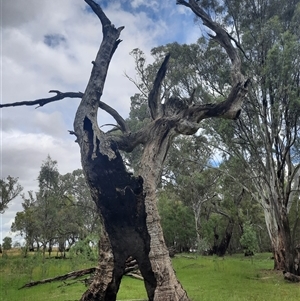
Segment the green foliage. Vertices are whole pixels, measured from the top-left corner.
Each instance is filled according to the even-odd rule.
[[[6,180],[2,179],[0,179],[0,214],[4,212],[7,207],[8,203],[14,199],[21,192],[23,188],[18,182],[18,178],[14,178],[10,176],[8,176]]]
[[[3,238],[3,242],[2,246],[3,250],[10,250],[12,247],[12,238],[10,237],[5,237]]]
[[[245,251],[245,254],[253,254],[258,251],[258,245],[257,236],[255,231],[253,228],[252,224],[248,221],[244,223],[243,228],[243,233],[240,239],[240,242],[243,247]]]
[[[85,239],[79,240],[71,247],[70,252],[70,257],[74,257],[78,256],[91,261],[96,261],[98,258],[98,238],[92,235],[88,235]]]
[[[168,247],[174,247],[178,252],[187,251],[192,247],[194,247],[196,242],[196,233],[193,220],[193,216],[191,210],[180,201],[174,197],[173,199],[169,199],[169,197],[165,193],[161,193],[159,199],[158,207],[161,218],[161,223],[163,230],[165,240]]]
[[[52,160],[49,155],[43,163],[38,177],[39,181],[39,191],[35,193],[30,191],[27,196],[23,195],[23,211],[17,213],[14,222],[11,227],[12,231],[18,231],[25,238],[26,244],[24,248],[24,256],[28,255],[26,250],[41,247],[45,255],[47,247],[50,253],[54,245],[58,245],[62,256],[65,251],[67,244],[69,248],[78,240],[83,240],[91,234],[99,233],[100,224],[98,212],[94,203],[91,199],[90,193],[81,170],[77,170],[62,176],[58,171],[57,162]]]

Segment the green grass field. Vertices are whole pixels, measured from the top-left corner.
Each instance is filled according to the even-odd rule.
[[[281,273],[272,271],[273,262],[270,258],[270,254],[257,254],[253,259],[239,255],[229,256],[224,258],[210,257],[198,257],[179,255],[173,259],[173,265],[179,279],[193,301],[262,301],[266,300],[279,301],[292,301],[300,300],[300,284],[293,284],[285,281]],[[46,300],[67,301],[79,300],[80,296],[86,289],[82,281],[72,280],[39,285],[31,288],[18,289],[30,280],[38,280],[63,274],[75,270],[94,266],[94,263],[81,258],[61,260],[55,259],[43,259],[41,255],[35,254],[26,259],[15,253],[10,253],[0,259],[0,301],[38,300],[42,301]],[[146,299],[146,293],[142,281],[125,276],[122,281],[121,287],[118,296],[118,300]]]

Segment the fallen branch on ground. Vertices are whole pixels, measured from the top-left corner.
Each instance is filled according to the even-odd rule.
[[[285,272],[284,275],[284,279],[285,279],[292,282],[300,282],[300,276],[298,276],[289,272]]]
[[[44,279],[36,281],[32,281],[26,284],[19,288],[20,289],[32,287],[41,284],[49,283],[55,281],[61,281],[71,279],[76,279],[82,276],[94,273],[96,269],[97,268],[93,267],[91,268],[69,272],[69,273],[51,278]],[[143,277],[139,274],[138,265],[136,260],[130,257],[126,262],[126,267],[124,273],[124,275],[128,275],[135,278],[139,279],[143,279]],[[87,282],[91,282],[93,280],[93,276],[92,278]]]
[[[90,268],[77,271],[73,271],[63,275],[45,279],[37,281],[32,281],[26,284],[19,288],[20,289],[26,288],[34,286],[41,284],[49,283],[55,281],[60,281],[70,279],[75,279],[88,274],[94,273],[96,269],[95,267],[91,268]]]

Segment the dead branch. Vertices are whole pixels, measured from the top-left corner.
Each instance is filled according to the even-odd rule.
[[[202,19],[203,24],[213,31],[216,35],[214,36],[210,34],[208,35],[215,40],[224,48],[228,55],[232,63],[232,74],[233,84],[237,84],[239,82],[244,82],[244,77],[241,72],[241,61],[239,55],[237,51],[233,46],[231,41],[235,41],[233,37],[228,33],[217,23],[213,21],[210,17],[199,5],[195,0],[189,0],[188,2],[184,0],[177,0],[177,4],[180,4],[189,7],[198,17]]]
[[[161,85],[164,78],[167,70],[167,65],[171,54],[167,54],[157,74],[154,82],[153,87],[149,94],[148,99],[148,104],[150,111],[152,119],[154,120],[161,115],[162,111],[162,107],[160,101],[160,95]]]
[[[62,281],[72,279],[76,279],[85,275],[92,274],[96,271],[96,267],[91,267],[93,268],[84,269],[76,271],[73,271],[66,274],[50,278],[30,282],[26,284],[19,288],[20,289],[32,287],[37,285],[42,284],[48,283],[56,281]],[[136,260],[130,257],[126,262],[126,266],[125,268],[124,275],[128,275],[138,279],[143,279],[143,278],[140,274],[138,267],[138,264]]]
[[[125,133],[129,132],[129,129],[127,124],[125,120],[121,117],[117,111],[105,103],[101,101],[99,101],[99,108],[103,109],[105,111],[113,117],[117,122],[122,132]]]
[[[37,285],[42,284],[49,283],[55,281],[60,281],[70,279],[75,279],[85,275],[94,273],[96,270],[95,266],[94,268],[90,268],[77,271],[73,271],[63,275],[45,279],[37,281],[33,281],[26,284],[19,288],[20,289],[32,287]]]
[[[284,279],[285,279],[292,282],[300,282],[300,276],[298,276],[289,272],[285,272],[284,275]]]
[[[92,9],[94,12],[99,18],[102,24],[103,31],[104,31],[106,26],[110,26],[111,24],[111,22],[104,13],[100,6],[98,4],[91,0],[84,0]]]
[[[50,90],[49,93],[56,93],[56,96],[51,97],[47,98],[38,99],[33,101],[25,101],[10,103],[4,104],[0,104],[0,108],[8,107],[23,106],[28,106],[39,105],[35,108],[38,108],[43,106],[46,104],[64,99],[65,98],[82,98],[84,94],[81,92],[61,92],[57,90]]]

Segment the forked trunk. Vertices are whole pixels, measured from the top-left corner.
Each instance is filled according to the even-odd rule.
[[[120,42],[120,34],[124,27],[116,28],[107,17],[99,5],[92,0],[84,0],[97,15],[102,25],[103,39],[96,57],[85,93],[63,92],[52,90],[57,96],[46,99],[2,105],[0,107],[20,105],[42,105],[68,97],[81,99],[74,122],[74,131],[69,131],[76,136],[80,147],[82,166],[93,199],[97,205],[102,222],[99,265],[92,284],[80,299],[87,301],[115,301],[128,257],[135,258],[143,277],[149,301],[189,301],[187,295],[175,276],[164,240],[157,207],[156,190],[161,174],[162,167],[171,141],[178,134],[191,135],[197,132],[201,120],[213,117],[235,119],[239,117],[249,82],[241,72],[241,62],[238,51],[233,45],[231,36],[219,25],[211,19],[195,0],[177,0],[177,3],[188,7],[216,34],[213,38],[224,48],[232,64],[232,89],[224,101],[213,104],[193,104],[193,92],[190,99],[183,99],[176,97],[167,98],[161,103],[161,88],[170,55],[167,55],[157,74],[148,97],[148,104],[152,119],[151,125],[136,132],[131,132],[125,120],[112,108],[101,101],[103,91],[109,65],[112,57]],[[127,171],[119,150],[130,152],[139,144],[145,146],[140,169],[137,178]],[[99,107],[109,113],[116,121],[122,133],[115,135],[102,132],[98,125],[97,114]]]
[[[91,127],[86,127],[89,139],[89,147],[81,150],[82,156],[82,162],[93,197],[100,211],[103,222],[103,232],[101,236],[99,265],[93,283],[80,300],[92,300],[115,301],[121,280],[124,273],[126,260],[131,257],[137,260],[142,275],[149,300],[158,301],[164,301],[189,300],[186,293],[178,281],[172,266],[168,251],[164,241],[156,200],[156,187],[160,178],[161,168],[167,152],[170,141],[174,133],[160,123],[155,123],[150,133],[149,142],[145,145],[141,167],[140,176],[135,177],[126,171],[122,158],[115,147],[104,138],[98,143],[109,147],[111,152],[116,154],[110,158],[98,152],[92,157],[94,151],[93,142],[94,133]]]
[[[157,207],[156,189],[160,178],[163,164],[170,144],[173,138],[179,134],[191,135],[197,132],[201,119],[216,117],[234,119],[238,118],[249,81],[244,79],[240,71],[240,60],[237,51],[233,48],[229,35],[222,28],[218,26],[200,9],[194,8],[201,18],[205,18],[205,24],[217,33],[217,39],[227,52],[232,62],[232,76],[234,80],[232,90],[225,100],[216,104],[199,105],[191,104],[191,100],[169,97],[162,105],[160,95],[162,82],[165,76],[170,55],[166,56],[157,74],[148,98],[148,104],[152,119],[151,124],[139,131],[131,133],[124,119],[111,107],[100,101],[110,61],[120,42],[119,37],[123,27],[115,28],[99,6],[93,0],[85,0],[98,16],[102,24],[103,32],[103,40],[93,65],[91,76],[74,120],[74,130],[81,152],[82,167],[93,198],[99,209],[99,213],[102,218],[103,230],[100,243],[100,256],[99,265],[93,283],[80,299],[86,301],[116,301],[117,294],[125,268],[126,260],[130,257],[136,260],[143,277],[149,301],[189,301],[187,295],[177,279],[164,240]],[[137,178],[127,171],[119,150],[130,152],[141,143],[144,147],[139,173]],[[99,107],[113,116],[122,132],[122,135],[112,135],[103,132],[98,128],[97,113]],[[180,3],[189,7],[188,3]],[[190,1],[194,6],[196,1]]]
[[[221,257],[225,255],[229,246],[231,239],[234,227],[234,222],[231,218],[228,222],[225,232],[223,235],[222,239],[219,241],[219,239],[216,239],[213,247],[210,253],[211,255],[216,254],[216,255]]]

